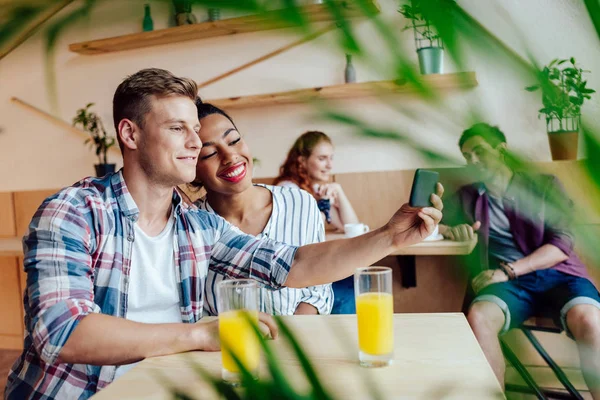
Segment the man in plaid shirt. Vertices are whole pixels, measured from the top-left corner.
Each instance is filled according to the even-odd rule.
[[[194,180],[197,158],[202,145],[197,134],[200,126],[194,101],[197,95],[197,86],[192,80],[176,77],[162,69],[145,69],[127,78],[117,88],[113,102],[114,121],[124,162],[122,171],[100,178],[87,178],[45,200],[34,216],[24,240],[24,266],[27,273],[27,290],[24,297],[26,333],[23,353],[12,367],[5,392],[5,399],[85,399],[112,382],[122,367],[149,357],[195,350],[216,351],[220,348],[217,336],[218,322],[198,323],[202,316],[204,283],[208,268],[232,278],[251,278],[272,288],[285,286],[299,288],[336,281],[352,274],[357,267],[373,263],[396,249],[419,242],[430,234],[441,218],[441,184],[437,194],[432,194],[433,207],[415,209],[404,205],[384,227],[357,238],[309,245],[298,248],[244,234],[219,216],[185,206],[174,186]],[[145,258],[158,237],[163,241],[155,255],[167,264]],[[276,338],[276,328],[270,316],[261,313],[260,319]],[[170,304],[153,304],[153,297],[169,299]],[[139,242],[151,244],[140,247]]]

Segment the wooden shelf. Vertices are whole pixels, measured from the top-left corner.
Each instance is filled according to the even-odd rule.
[[[274,10],[266,13],[197,24],[180,26],[158,30],[70,44],[68,50],[82,54],[92,55],[174,43],[191,40],[259,31],[292,27],[294,24],[281,17],[282,10]],[[313,22],[332,21],[332,15],[324,4],[313,4],[300,7],[306,18]],[[351,2],[339,2],[345,4],[344,18],[352,18],[365,16],[364,12]],[[376,0],[369,0],[368,5],[370,14],[377,14],[380,10]]]
[[[345,84],[275,93],[216,99],[206,101],[219,107],[227,109],[236,109],[272,105],[289,104],[309,101],[317,99],[340,99],[358,97],[384,93],[390,94],[415,93],[417,89],[411,84],[393,81],[376,81],[360,83]],[[464,89],[474,87],[478,85],[475,72],[463,72],[461,73],[439,74],[423,75],[423,82],[434,90]]]

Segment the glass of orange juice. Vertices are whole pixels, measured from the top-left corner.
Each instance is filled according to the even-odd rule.
[[[369,267],[357,269],[354,276],[357,319],[358,325],[359,359],[361,367],[381,367],[390,365],[393,358],[393,306],[392,283],[392,269],[387,267]]]
[[[217,286],[217,297],[219,316],[219,334],[222,350],[222,376],[223,380],[235,386],[240,384],[240,370],[233,357],[232,352],[248,370],[257,378],[259,368],[260,346],[259,341],[253,329],[250,320],[258,326],[259,290],[257,283],[249,279],[233,279],[220,281]]]

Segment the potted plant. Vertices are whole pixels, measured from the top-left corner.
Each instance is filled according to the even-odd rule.
[[[115,171],[115,164],[109,164],[107,161],[107,150],[115,144],[115,138],[108,135],[99,116],[90,110],[94,103],[88,103],[85,107],[78,110],[72,122],[74,126],[84,131],[89,133],[91,137],[86,140],[85,144],[89,143],[96,148],[95,152],[99,159],[99,163],[95,165],[96,175],[100,177]]]
[[[413,29],[415,42],[419,61],[419,65],[421,74],[443,73],[443,43],[439,35],[428,19],[423,15],[423,11],[420,0],[411,0],[410,4],[404,4],[398,10],[398,12],[412,22],[402,30]]]
[[[539,116],[545,115],[548,137],[553,160],[577,160],[578,139],[580,123],[581,107],[586,99],[590,99],[595,90],[586,87],[587,81],[583,80],[583,72],[589,72],[578,67],[574,58],[568,59],[554,59],[539,72],[539,83],[525,88],[526,90],[531,92],[541,89],[543,106],[539,111]]]

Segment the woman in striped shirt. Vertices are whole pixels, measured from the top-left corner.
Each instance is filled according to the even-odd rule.
[[[327,224],[327,230],[344,232],[344,224],[359,222],[356,213],[339,183],[330,182],[330,175],[333,165],[334,148],[331,140],[325,133],[318,131],[308,131],[300,136],[289,151],[286,159],[280,169],[280,173],[275,181],[276,185],[287,187],[301,188],[312,194],[318,202],[319,207]],[[335,295],[335,302],[331,313],[340,314],[355,314],[354,285],[353,276],[333,283],[333,288]]]
[[[288,244],[299,246],[324,241],[324,227],[317,204],[313,197],[304,191],[274,186],[252,184],[252,172],[253,166],[252,155],[233,121],[225,112],[210,104],[197,101],[198,114],[201,125],[199,135],[203,144],[197,165],[195,187],[204,187],[206,195],[194,203],[197,207],[221,216],[244,232],[260,237],[264,236]],[[310,314],[330,314],[333,301],[333,292],[330,285],[321,285],[302,289],[284,288],[279,290],[261,289],[261,311],[275,315]],[[216,284],[225,278],[209,270],[205,288],[205,310],[213,316],[218,313],[216,305]]]

